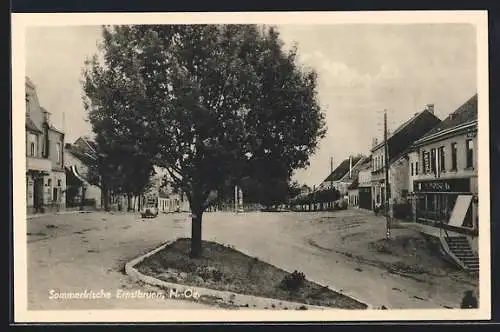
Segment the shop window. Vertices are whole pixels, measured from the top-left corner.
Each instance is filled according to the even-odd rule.
[[[53,201],[57,201],[58,199],[58,188],[54,187],[53,189],[53,193],[52,197]]]
[[[451,170],[457,170],[457,142],[456,144],[455,142],[451,144]]]
[[[474,145],[474,144],[472,140],[473,139],[470,139],[466,140],[466,167],[468,168],[472,168],[473,166]]]

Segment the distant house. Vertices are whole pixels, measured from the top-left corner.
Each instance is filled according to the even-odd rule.
[[[323,181],[316,190],[316,194],[313,193],[314,201],[313,206],[313,210],[319,210],[333,208],[335,202],[330,200],[327,192],[333,189],[339,192],[341,198],[348,199],[348,188],[355,180],[359,171],[360,166],[367,157],[360,155],[355,156],[351,156],[340,163]]]
[[[68,207],[81,207],[85,206],[100,209],[102,202],[102,196],[101,189],[98,185],[98,180],[95,170],[97,159],[97,153],[95,143],[86,137],[80,137],[72,144],[66,144],[64,149],[66,157],[65,160],[65,169],[67,181],[67,188],[66,203]]]
[[[152,186],[146,194],[146,196],[155,197],[157,200],[158,208],[159,212],[167,213],[176,212],[189,212],[190,210],[189,203],[186,195],[180,191],[175,189],[170,180],[166,169],[158,166],[154,166],[154,174],[151,180]]]
[[[372,203],[371,180],[371,161],[372,161],[371,157],[366,158],[360,166],[358,174],[357,188],[358,196],[358,207],[364,209],[372,209]]]
[[[411,118],[402,124],[392,133],[387,138],[387,160],[385,156],[385,143],[375,141],[371,150],[372,156],[372,165],[371,180],[373,205],[385,205],[386,199],[385,166],[387,162],[389,167],[388,174],[389,172],[388,187],[390,196],[393,201],[397,202],[406,197],[409,191],[408,174],[409,170],[408,153],[414,142],[426,134],[427,132],[440,123],[440,119],[434,115],[434,105],[428,104],[425,109],[417,113]]]
[[[357,176],[357,172],[359,171],[359,167],[363,161],[366,157],[362,155],[358,155],[356,156],[352,156],[342,161],[323,181],[319,186],[318,189],[321,190],[334,188],[340,192],[343,196],[347,194],[347,189]]]

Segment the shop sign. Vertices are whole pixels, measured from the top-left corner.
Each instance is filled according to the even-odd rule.
[[[424,158],[424,173],[427,174],[431,172],[430,163],[430,152],[424,152],[423,156]]]
[[[458,179],[439,180],[425,181],[414,181],[414,185],[415,191],[426,192],[470,192],[470,178],[460,178]]]
[[[477,136],[477,131],[470,131],[466,133],[466,137],[468,138],[472,138]]]

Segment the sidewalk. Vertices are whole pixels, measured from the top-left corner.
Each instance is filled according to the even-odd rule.
[[[34,219],[38,218],[43,217],[58,215],[70,214],[87,213],[98,212],[96,211],[88,211],[82,210],[84,211],[78,210],[74,210],[76,211],[65,211],[53,212],[43,213],[27,214],[27,219]]]

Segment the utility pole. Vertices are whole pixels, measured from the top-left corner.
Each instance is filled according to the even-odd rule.
[[[384,159],[385,181],[385,201],[386,227],[386,238],[389,239],[390,237],[391,218],[390,213],[390,205],[389,170],[389,159],[387,137],[387,110],[384,110]]]
[[[335,197],[334,195],[333,182],[333,157],[331,157],[330,164],[330,170],[331,168],[330,177],[330,184],[331,196],[332,200],[330,208],[332,208],[333,209]]]
[[[235,184],[234,191],[234,212],[237,213],[238,209],[238,188]]]

